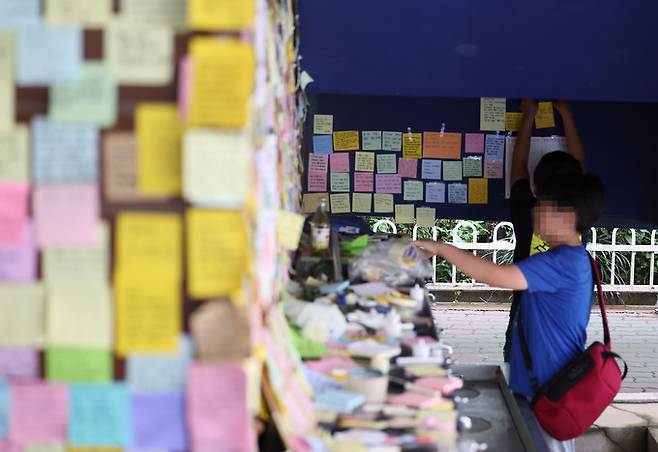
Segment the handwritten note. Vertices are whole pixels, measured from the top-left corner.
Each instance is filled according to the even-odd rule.
[[[359,150],[359,132],[355,130],[351,131],[337,131],[333,132],[333,143],[335,151],[348,151]]]
[[[67,449],[63,444],[56,444],[31,444],[27,445],[23,448],[23,452],[71,452],[71,448]],[[120,452],[118,451],[113,451],[105,449],[104,448],[103,452]]]
[[[302,204],[302,213],[314,213],[317,209],[321,200],[324,199],[328,202],[329,200],[329,194],[325,192],[326,193],[307,193],[303,195]]]
[[[505,141],[505,137],[502,135],[486,135],[485,154],[485,160],[504,160]]]
[[[374,213],[389,213],[394,211],[394,199],[392,194],[374,193]]]
[[[402,145],[402,136],[401,132],[385,131],[382,134],[382,150],[400,152]]]
[[[462,170],[462,161],[443,161],[443,179],[447,181],[461,181],[463,177]]]
[[[175,196],[181,194],[181,149],[182,127],[175,104],[163,103],[145,103],[138,105],[136,113],[136,126],[138,149],[138,193],[145,196]]]
[[[375,181],[376,193],[384,193],[399,194],[402,192],[402,188],[401,177],[397,174],[377,174]]]
[[[415,206],[412,204],[395,204],[395,220],[396,224],[411,224],[415,223]]]
[[[13,441],[20,444],[31,443],[65,443],[67,438],[67,424],[69,409],[69,392],[67,386],[62,384],[52,384],[34,381],[12,383],[10,392],[11,408],[11,416],[9,437]]]
[[[325,155],[332,154],[333,150],[333,142],[332,135],[317,135],[313,137],[313,150],[314,154]]]
[[[338,194],[331,194],[330,197],[331,212],[335,214],[346,213],[351,213],[350,202],[350,198],[349,193],[340,193]]]
[[[359,192],[372,192],[374,185],[374,173],[354,173],[354,191]]]
[[[417,176],[418,160],[414,158],[411,159],[407,158],[400,158],[398,162],[398,173],[400,177],[411,178],[416,178]]]
[[[53,123],[42,116],[35,116],[32,122],[33,142],[33,179],[38,184],[66,182],[94,182],[98,180],[98,159],[99,133],[97,128],[87,125]]]
[[[436,208],[416,208],[416,224],[420,227],[431,227],[435,226],[436,222]]]
[[[465,153],[484,153],[484,134],[478,133],[465,133]]]
[[[405,201],[423,201],[423,182],[414,180],[405,180],[404,183],[404,188],[403,197]]]
[[[130,353],[126,360],[126,382],[132,392],[179,392],[184,390],[186,379],[187,367],[192,360],[193,354],[192,343],[188,336],[181,336],[177,342],[177,348],[171,353]]]
[[[74,80],[80,76],[83,57],[82,34],[80,29],[63,27],[53,27],[42,25],[21,28],[17,37],[17,74],[16,78],[19,85],[23,86],[34,85],[47,85],[60,82],[66,82]]]
[[[170,83],[173,75],[172,62],[174,51],[174,45],[173,32],[169,27],[152,25],[147,27],[115,21],[105,28],[104,51],[105,58],[111,69],[113,76],[120,84],[129,85],[165,85]]]
[[[103,143],[103,175],[104,195],[107,200],[113,202],[129,201],[134,200],[138,197],[137,190],[137,145],[135,135],[131,132],[109,132],[104,134]]]
[[[404,133],[402,136],[402,152],[404,158],[413,158],[417,159],[422,158],[423,154],[422,147],[422,133]]]
[[[238,31],[244,28],[250,27],[253,23],[255,11],[255,0],[188,0],[188,25],[194,30],[217,31]]]
[[[13,130],[5,132],[0,132],[0,182],[12,182],[27,183],[30,179],[28,130],[26,126],[19,125]]]
[[[468,196],[469,204],[488,204],[488,179],[478,178],[471,178],[468,182]]]
[[[441,172],[442,164],[440,160],[433,160],[423,159],[422,162],[421,179],[434,179],[438,180],[441,179]]]
[[[96,125],[100,127],[109,128],[113,127],[116,122],[117,112],[117,89],[109,67],[105,63],[89,62],[83,66],[81,78],[72,82],[56,84],[50,88],[49,120],[56,122],[87,124]]]
[[[7,379],[34,379],[38,377],[39,361],[39,354],[38,350],[33,348],[13,347],[0,347],[0,378]]]
[[[467,157],[463,159],[463,177],[482,177],[482,158],[478,157]]]
[[[394,154],[377,154],[376,158],[377,162],[377,172],[383,174],[393,174],[397,173],[397,156]]]
[[[467,199],[468,191],[467,184],[460,184],[448,184],[448,202],[451,204],[467,204]]]
[[[120,16],[122,21],[143,25],[159,25],[178,28],[183,27],[186,23],[186,10],[187,4],[186,0],[120,0]]]
[[[15,65],[15,37],[13,33],[6,31],[0,31],[0,159],[2,154],[2,145],[3,135],[13,129],[15,121]],[[2,16],[2,5],[0,5],[0,28],[2,28],[5,17]],[[0,170],[0,177],[2,174],[2,170]]]
[[[99,28],[108,22],[112,15],[112,7],[113,5],[111,0],[96,0],[91,2],[87,0],[46,0],[45,5],[45,19],[47,23],[54,25],[82,25],[86,28]]]
[[[484,164],[485,168],[484,169],[484,174],[485,178],[490,179],[503,179],[503,162],[500,160],[493,160],[491,161],[485,161]]]
[[[71,384],[70,389],[70,403],[69,442],[74,446],[128,446],[130,442],[130,408],[129,395],[126,387],[122,384],[103,385],[83,384]]]
[[[279,210],[277,213],[277,224],[279,244],[285,249],[293,251],[297,249],[305,220],[304,216],[291,211]]]
[[[353,193],[352,202],[352,208],[353,212],[358,213],[371,213],[372,209],[372,193]]]
[[[4,0],[0,2],[0,28],[5,28],[12,29],[30,25],[35,25],[39,22],[41,13],[40,8],[40,0]]]
[[[480,130],[487,131],[500,131],[504,130],[505,124],[506,100],[505,98],[498,98],[482,97],[480,103]]]
[[[333,173],[332,171],[330,179],[330,192],[350,192],[350,173]]]
[[[519,112],[506,112],[505,119],[505,130],[508,131],[517,132],[520,130],[523,116],[523,113]]]
[[[318,155],[310,154],[309,156],[308,169],[310,173],[327,173],[328,169],[328,157],[324,155]]]
[[[335,153],[330,156],[330,172],[335,173],[349,172],[350,170],[349,153]]]
[[[183,450],[187,449],[185,409],[185,399],[183,394],[156,394],[145,393],[141,394],[132,394],[131,399],[132,428],[133,436],[132,445],[137,448],[147,449]]]
[[[461,155],[461,149],[462,133],[457,133],[423,132],[423,157],[443,159],[459,159]]]
[[[365,150],[382,150],[382,131],[362,131],[362,148]]]
[[[307,190],[310,192],[323,192],[327,191],[327,173],[312,172],[308,172],[308,177]]]
[[[445,203],[445,184],[443,183],[432,182],[426,184],[425,201],[429,203]]]
[[[45,356],[46,376],[50,381],[69,382],[82,383],[80,382],[106,383],[111,381],[113,372],[112,355],[109,349],[104,350],[73,348],[61,348],[49,347],[46,351]]]
[[[186,131],[183,142],[183,194],[185,199],[195,204],[229,208],[241,208],[246,201],[253,186],[253,151],[250,137],[245,133],[230,133],[211,130],[197,130],[193,129]]]
[[[28,185],[21,183],[2,183],[0,186],[0,244],[18,245],[22,242],[25,235],[28,218],[28,205],[29,189]]]
[[[373,172],[375,164],[375,152],[355,152],[355,171],[360,172]]]
[[[317,135],[331,135],[333,132],[333,115],[324,115],[316,114],[313,116],[314,120],[314,124],[313,133]]]
[[[555,127],[555,120],[554,115],[553,106],[552,102],[538,102],[538,108],[537,113],[535,117],[535,124],[537,129],[544,128],[551,128]]]

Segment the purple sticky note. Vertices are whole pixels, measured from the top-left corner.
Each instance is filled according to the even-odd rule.
[[[327,173],[309,172],[308,175],[308,192],[327,192]]]
[[[333,173],[346,173],[350,172],[349,153],[343,153],[335,153],[331,154],[330,159],[330,171]]]
[[[435,182],[427,183],[425,189],[425,201],[429,203],[445,203],[445,183]]]
[[[402,191],[401,177],[396,174],[376,174],[376,193],[383,193],[400,194]]]
[[[418,159],[399,158],[398,169],[398,173],[400,177],[411,178],[417,178],[417,165]]]
[[[0,282],[30,282],[36,280],[36,250],[34,236],[34,229],[31,222],[27,222],[21,239],[18,243],[12,244],[4,244],[0,243]]]
[[[448,202],[451,204],[467,204],[467,198],[468,188],[467,184],[458,183],[448,184]]]
[[[505,137],[502,135],[486,135],[485,154],[485,160],[504,160],[505,142]]]
[[[484,153],[484,134],[480,133],[465,133],[465,153]]]
[[[488,179],[503,179],[503,160],[488,160],[484,162],[484,177]]]
[[[354,192],[373,192],[374,177],[374,173],[364,172],[355,172],[354,175]]]
[[[421,173],[421,179],[428,179],[441,180],[441,160],[433,160],[423,159],[421,165],[422,166]]]
[[[38,369],[39,357],[37,349],[27,348],[2,347],[0,350],[0,378],[7,379],[29,379],[38,377]]]
[[[172,393],[133,394],[131,398],[133,433],[133,444],[135,448],[146,449],[185,450],[187,443],[185,425],[185,412],[184,408],[185,400],[182,394]]]
[[[311,173],[315,172],[318,173],[327,173],[328,169],[328,155],[322,155],[310,154],[309,156],[308,171]]]
[[[332,154],[333,150],[333,146],[332,135],[313,135],[313,151],[315,154],[324,155]]]

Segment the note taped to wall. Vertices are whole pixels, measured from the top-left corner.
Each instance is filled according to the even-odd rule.
[[[372,150],[376,151],[378,150],[382,150],[382,131],[362,131],[362,148],[365,150]]]
[[[35,244],[35,236],[33,224],[26,221],[24,230],[22,234],[22,238],[19,242],[7,244],[0,243],[0,282],[6,283],[7,282],[24,282],[22,283],[33,282],[37,276],[36,268],[37,256],[37,252]],[[0,372],[0,378],[2,377]]]
[[[445,184],[440,182],[432,182],[426,184],[425,191],[425,201],[429,203],[445,203]]]
[[[535,117],[535,124],[537,129],[544,128],[551,128],[555,127],[555,121],[553,107],[553,102],[538,102],[538,108],[537,113]]]
[[[463,159],[463,177],[482,177],[482,157],[467,157]]]
[[[416,224],[420,227],[431,227],[435,226],[436,220],[436,208],[416,208]]]
[[[53,384],[35,381],[27,381],[25,382],[17,382],[11,386],[11,418],[9,436],[12,441],[20,444],[33,443],[65,443],[67,438],[67,431],[69,408],[69,390],[65,384]]]
[[[336,194],[331,194],[330,197],[331,212],[335,214],[346,213],[351,213],[350,201],[350,197],[349,193],[338,193]]]
[[[402,152],[404,158],[413,158],[418,159],[422,158],[423,154],[422,141],[422,133],[403,133],[402,136]]]
[[[39,284],[22,284],[18,285],[0,285],[0,346],[40,346],[43,342],[45,327],[44,323],[45,313],[45,292],[43,286]]]
[[[375,164],[375,152],[355,152],[355,171],[360,172],[373,172]]]
[[[500,98],[482,97],[480,103],[480,130],[487,131],[501,131],[505,129],[506,98]]]
[[[402,145],[402,132],[386,131],[382,131],[382,150],[400,152]]]
[[[423,182],[415,180],[405,180],[403,184],[404,185],[403,196],[404,201],[423,201]]]
[[[129,394],[124,384],[103,385],[85,384],[77,383],[70,386],[70,399],[69,442],[76,446],[127,446],[130,442],[130,411]]]
[[[350,162],[348,153],[334,153],[329,157],[330,163],[330,173],[346,173],[350,172]]]
[[[505,130],[508,131],[517,132],[520,130],[523,116],[523,113],[519,112],[506,112],[505,121]]]
[[[466,204],[467,202],[468,187],[467,184],[457,183],[448,184],[448,202],[451,204]]]
[[[353,193],[352,202],[352,211],[356,213],[371,213],[372,209],[372,193]]]
[[[333,131],[333,143],[335,151],[354,151],[360,149],[359,133],[356,129],[351,131]]]
[[[0,28],[14,29],[30,25],[35,25],[39,23],[41,14],[40,7],[40,0],[3,0],[0,4]]]
[[[4,244],[17,245],[21,243],[25,234],[28,220],[28,208],[29,188],[27,184],[19,183],[2,183],[0,186],[0,244]]]
[[[484,153],[484,134],[478,133],[465,133],[465,153]]]
[[[377,173],[386,174],[397,174],[397,156],[394,154],[377,154],[376,158],[377,164]]]
[[[327,202],[327,207],[330,208],[329,203],[329,194],[325,192],[323,193],[307,193],[303,195],[302,206],[302,213],[314,213],[317,209],[322,198]]]
[[[132,23],[143,25],[159,25],[178,28],[185,26],[187,18],[186,14],[187,0],[120,0],[120,16],[122,21]]]
[[[83,54],[82,32],[79,28],[63,27],[52,27],[44,25],[21,28],[17,36],[16,81],[21,86],[46,85],[69,82],[76,79],[80,76]]]
[[[327,173],[309,172],[307,176],[308,180],[307,181],[307,191],[312,192],[327,192]]]
[[[153,450],[157,449],[170,450],[183,450],[187,449],[185,407],[185,399],[183,394],[156,394],[144,393],[144,394],[131,394],[131,414],[133,430],[133,438],[132,445],[143,450]]]
[[[316,114],[313,116],[314,120],[314,126],[313,133],[317,135],[331,135],[333,132],[333,115],[324,115]]]
[[[377,174],[375,179],[376,193],[385,193],[398,194],[402,193],[402,186],[401,177],[397,174]]]
[[[372,192],[374,185],[374,173],[354,173],[354,192]]]
[[[103,181],[104,195],[105,199],[111,202],[117,202],[134,201],[138,198],[137,187],[137,144],[135,135],[131,132],[108,132],[104,134],[103,143],[103,168],[104,174]]]
[[[13,129],[15,121],[15,43],[14,34],[6,31],[0,31],[0,141],[5,132],[9,132]],[[0,142],[0,155],[2,152],[2,145]],[[0,28],[3,19],[0,17]],[[0,168],[0,175],[3,173]]]
[[[200,127],[212,127],[234,129],[242,129],[246,124],[255,75],[255,58],[254,51],[251,45],[237,40],[219,39],[212,37],[197,37],[192,39],[190,46],[190,52],[192,60],[193,73],[192,77],[193,85],[190,103],[190,112],[189,121],[190,125]]]
[[[86,28],[99,28],[107,23],[112,15],[112,9],[113,5],[112,0],[46,0],[45,5],[45,19],[47,23],[54,25],[82,25]]]
[[[478,178],[471,178],[468,182],[468,192],[469,190],[468,198],[469,204],[488,204],[488,179]]]
[[[446,181],[459,181],[463,179],[462,161],[443,161],[443,179]]]
[[[46,378],[51,381],[79,383],[87,382],[92,383],[107,383],[112,380],[113,370],[112,354],[109,349],[102,350],[74,348],[62,348],[48,347],[45,354]]]
[[[392,194],[374,193],[374,213],[390,213],[394,211],[394,199]]]
[[[180,336],[176,350],[171,353],[130,353],[126,361],[126,382],[132,392],[184,392],[187,368],[191,362],[194,354],[191,340],[188,336]]]
[[[415,223],[415,206],[412,204],[395,204],[395,220],[396,224],[411,224]]]
[[[398,174],[400,177],[411,178],[417,178],[418,159],[412,158],[399,158],[398,163]]]
[[[423,132],[423,157],[429,158],[446,159],[459,159],[461,155],[461,149],[462,133],[435,132]]]
[[[188,0],[188,24],[193,30],[214,31],[237,31],[249,27],[253,24],[255,11],[255,0]]]
[[[19,347],[0,347],[0,378],[7,379],[35,379],[38,377],[39,365],[39,353],[35,348]]]
[[[30,179],[29,152],[29,128],[23,125],[19,125],[13,130],[4,132],[0,131],[0,183],[5,182],[10,182],[27,183]]]

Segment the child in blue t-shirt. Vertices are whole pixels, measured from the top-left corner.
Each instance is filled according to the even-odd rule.
[[[520,310],[530,354],[533,358],[534,371],[540,386],[544,385],[577,354],[585,349],[586,332],[593,296],[593,282],[589,256],[580,238],[600,216],[603,210],[604,194],[602,183],[595,175],[573,174],[558,175],[547,182],[533,210],[534,230],[551,245],[549,251],[531,256],[512,265],[498,265],[448,244],[429,241],[419,241],[415,244],[433,255],[441,256],[478,281],[497,287],[523,291]],[[512,334],[509,387],[518,397],[522,411],[532,414],[524,402],[533,395],[519,340],[519,331],[515,322]],[[573,440],[561,443],[542,432],[549,450],[573,450]],[[530,430],[539,427],[535,421]]]

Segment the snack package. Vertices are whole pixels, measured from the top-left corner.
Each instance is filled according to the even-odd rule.
[[[376,243],[369,247],[358,257],[353,260],[350,266],[349,273],[351,281],[360,278],[366,281],[381,281],[393,287],[412,284],[417,279],[423,280],[432,276],[432,270],[431,261],[427,259],[423,251],[412,245],[411,241],[403,239],[391,239],[383,242]]]

